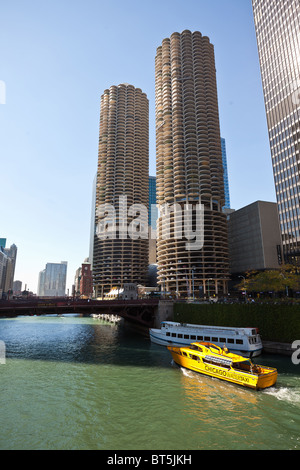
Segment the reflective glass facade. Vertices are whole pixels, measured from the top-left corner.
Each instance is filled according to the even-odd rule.
[[[66,287],[67,265],[67,261],[63,261],[60,263],[47,263],[45,269],[39,273],[38,296],[56,297],[65,296]]]
[[[154,230],[155,228],[156,230],[156,222],[158,215],[158,210],[154,207],[156,204],[156,177],[153,176],[149,176],[149,205],[148,220],[149,226],[152,226]],[[152,205],[152,209],[151,211],[151,207]]]
[[[230,202],[229,183],[228,176],[227,159],[226,146],[226,142],[224,138],[221,138],[222,159],[223,167],[224,188],[225,198],[225,203],[224,208],[226,209],[230,209]]]
[[[269,135],[273,168],[283,245],[286,261],[300,261],[300,255],[300,116],[300,0],[252,0],[260,63]]]

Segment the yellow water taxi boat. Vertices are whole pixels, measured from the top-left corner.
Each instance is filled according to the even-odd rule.
[[[273,386],[277,380],[277,369],[254,364],[247,358],[231,353],[225,348],[221,348],[211,343],[203,342],[197,342],[185,347],[168,346],[168,350],[171,352],[174,362],[180,366],[197,372],[234,383],[257,390],[264,389]]]

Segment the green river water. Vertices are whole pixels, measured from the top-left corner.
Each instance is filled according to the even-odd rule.
[[[149,339],[122,324],[114,325],[92,318],[75,316],[43,316],[0,319],[0,340],[4,342],[6,350],[5,363],[0,364],[1,421],[0,446],[1,450],[162,450],[300,450],[300,365],[293,365],[290,358],[273,355],[262,355],[254,362],[277,367],[279,374],[277,385],[265,391],[257,392],[181,369],[174,365],[170,354],[166,348],[150,343]]]

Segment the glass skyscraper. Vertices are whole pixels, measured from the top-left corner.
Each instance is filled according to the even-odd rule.
[[[222,159],[223,167],[224,188],[225,198],[225,203],[224,208],[226,209],[230,209],[230,202],[229,183],[228,176],[227,159],[226,146],[226,142],[224,138],[221,138]]]
[[[67,265],[67,261],[63,261],[60,263],[47,263],[45,269],[39,273],[38,292],[38,296],[56,297],[65,296],[66,287]]]
[[[273,168],[285,260],[289,262],[300,262],[300,257],[300,149],[300,0],[252,0],[264,96]]]
[[[154,231],[156,228],[156,220],[158,215],[158,211],[157,210],[154,206],[156,205],[156,177],[152,176],[149,176],[149,207],[148,220],[149,226],[153,227]]]

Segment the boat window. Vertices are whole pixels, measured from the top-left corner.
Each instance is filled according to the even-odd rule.
[[[220,338],[220,342],[225,343],[226,343],[226,338]]]
[[[247,371],[247,372],[251,370],[252,364],[250,361],[245,361],[241,362],[237,362],[232,364],[233,368],[239,370]]]
[[[229,369],[231,364],[231,360],[227,360],[226,358],[218,358],[214,356],[206,356],[203,360],[204,363],[211,364]]]
[[[187,353],[184,351],[182,351],[182,355],[186,357],[187,357]]]
[[[191,354],[190,353],[190,357],[194,360],[198,360],[198,356]]]
[[[189,339],[189,335],[184,335],[184,339]]]
[[[203,336],[197,336],[197,340],[203,341],[201,340],[203,340]]]
[[[212,341],[214,342],[218,342],[218,338],[216,337],[212,337]]]
[[[234,339],[228,338],[227,342],[228,340],[228,343],[233,344],[234,343]]]
[[[200,349],[197,344],[192,344],[188,347],[191,349],[197,351],[199,350],[202,351],[201,347]]]
[[[167,331],[166,336],[170,336],[170,332],[168,332]]]
[[[195,335],[191,335],[191,338],[192,340],[196,340],[196,336]]]
[[[249,337],[249,343],[252,344],[257,343],[258,342],[257,337]]]
[[[241,339],[236,339],[236,344],[238,344],[242,345],[243,344],[243,340]]]
[[[176,337],[177,336],[176,333],[172,333],[171,335],[172,337]]]
[[[205,341],[210,341],[210,337],[206,336],[204,338]]]
[[[182,334],[178,334],[178,338],[182,338],[184,336]]]

